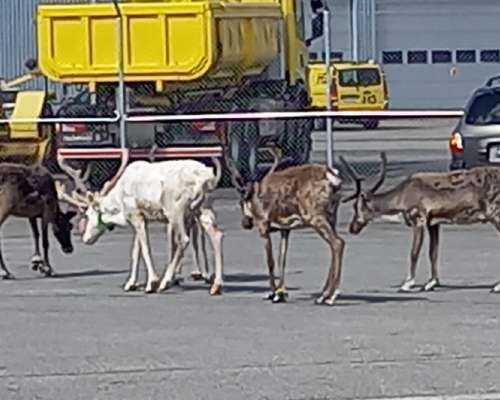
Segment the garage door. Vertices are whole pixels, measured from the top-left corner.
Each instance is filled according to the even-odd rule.
[[[474,1],[462,0],[377,0],[376,11],[376,39],[377,55],[382,63],[388,79],[391,102],[391,108],[449,108],[462,107],[473,90],[484,83],[489,76],[500,74],[500,25],[497,20],[500,13],[500,0],[478,0]]]

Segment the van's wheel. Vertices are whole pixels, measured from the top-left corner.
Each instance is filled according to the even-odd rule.
[[[371,119],[366,120],[362,121],[362,124],[365,129],[373,130],[378,128],[379,124],[379,120]]]

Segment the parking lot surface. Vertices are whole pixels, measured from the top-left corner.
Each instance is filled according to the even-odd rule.
[[[241,230],[235,194],[228,189],[219,191],[215,204],[224,236],[226,285],[222,297],[209,297],[207,284],[188,280],[163,294],[126,293],[120,288],[127,278],[131,231],[119,229],[105,235],[95,246],[84,246],[75,235],[76,250],[73,256],[62,256],[55,242],[51,245],[56,278],[43,278],[28,268],[32,247],[26,222],[13,219],[2,228],[4,256],[17,280],[0,281],[0,400],[23,399],[352,399],[434,395],[473,395],[472,399],[493,399],[500,390],[500,351],[499,296],[488,292],[500,277],[498,235],[489,226],[451,227],[443,229],[440,265],[442,287],[433,292],[397,293],[397,288],[406,274],[411,231],[398,224],[374,223],[359,237],[349,236],[345,227],[350,215],[349,205],[341,208],[339,231],[347,241],[340,299],[334,307],[313,305],[313,300],[325,280],[329,260],[326,246],[311,230],[292,233],[287,276],[290,299],[287,304],[271,304],[261,299],[269,291],[262,244],[256,233]],[[162,226],[152,226],[152,243],[157,271],[164,268],[167,250]],[[423,284],[430,273],[424,250],[417,280]],[[186,277],[192,268],[188,254],[183,272]],[[491,393],[490,397],[476,397],[480,394]]]

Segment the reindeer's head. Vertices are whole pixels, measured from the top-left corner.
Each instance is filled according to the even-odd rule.
[[[226,158],[226,164],[230,171],[233,184],[240,196],[240,207],[242,215],[241,224],[244,229],[251,230],[254,225],[254,220],[258,211],[254,202],[255,189],[256,181],[246,180],[239,172],[231,159]],[[268,176],[274,172],[280,163],[278,151],[275,147],[271,147],[270,150],[274,157],[274,163],[270,169],[260,181],[263,181]]]
[[[80,222],[80,231],[82,235],[82,240],[85,244],[92,245],[106,232],[114,229],[114,225],[103,221],[102,199],[107,193],[106,186],[101,192],[97,193],[88,192],[86,195],[86,202],[87,206]]]
[[[60,183],[57,183],[57,191],[60,199],[78,208],[81,216],[79,224],[79,231],[82,236],[82,241],[86,244],[94,244],[106,231],[114,230],[114,225],[103,222],[103,215],[102,200],[110,191],[116,182],[119,176],[117,175],[113,180],[106,182],[101,191],[97,192],[92,192],[87,190],[81,171],[75,170],[66,165],[63,160],[59,160],[60,167],[73,178],[76,188],[71,194],[66,193],[64,186]]]
[[[67,254],[72,253],[74,249],[72,244],[71,235],[73,225],[70,220],[78,214],[73,211],[69,211],[65,212],[59,211],[57,214],[55,222],[52,225],[54,235],[59,243],[63,252]]]
[[[381,164],[379,176],[377,182],[370,189],[366,190],[363,187],[364,177],[359,177],[352,167],[343,157],[339,157],[346,170],[347,174],[351,176],[355,183],[355,193],[342,200],[345,203],[354,200],[353,206],[354,212],[352,220],[350,224],[349,230],[351,234],[359,234],[365,226],[375,218],[379,216],[372,202],[373,196],[382,185],[385,179],[387,159],[385,153],[381,152]]]

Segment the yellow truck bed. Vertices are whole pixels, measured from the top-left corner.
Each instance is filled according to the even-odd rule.
[[[120,3],[120,9],[123,15],[125,80],[131,82],[153,82],[168,87],[170,83],[227,78],[238,79],[242,77],[260,74],[277,57],[279,24],[282,18],[280,5],[276,0],[212,0],[180,1],[166,0],[154,2],[140,2]],[[113,4],[74,4],[70,5],[38,5],[37,27],[38,33],[38,57],[40,68],[44,74],[55,81],[84,83],[113,82],[118,80],[117,64],[117,16]]]

